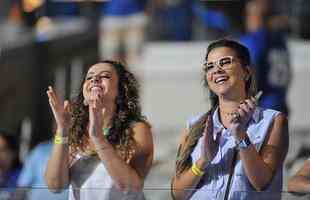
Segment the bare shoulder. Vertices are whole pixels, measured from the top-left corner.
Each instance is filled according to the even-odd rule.
[[[271,126],[270,127],[268,135],[261,150],[261,155],[262,155],[265,162],[268,163],[270,168],[274,170],[278,167],[282,165],[286,157],[288,151],[289,143],[288,125],[288,121],[286,115],[281,113],[281,114],[277,115],[274,120]]]
[[[149,123],[145,122],[135,122],[135,123],[131,125],[131,127],[133,134],[133,139],[135,140],[136,146],[137,147],[135,155],[131,161],[131,166],[135,169],[136,169],[138,174],[142,177],[146,177],[152,165],[153,160],[154,148],[151,127]]]
[[[269,129],[267,137],[265,141],[265,145],[263,146],[269,146],[270,148],[270,145],[274,147],[280,147],[282,150],[288,148],[288,142],[289,138],[288,129],[288,120],[286,115],[282,113],[281,113],[275,117]]]
[[[275,117],[274,121],[274,125],[279,126],[285,126],[283,127],[287,126],[288,122],[288,118],[287,117],[284,113],[281,113]]]
[[[139,147],[146,150],[150,150],[150,148],[153,148],[153,142],[151,126],[149,123],[145,122],[137,122],[131,125],[133,126],[131,126],[133,133],[133,137],[135,141]]]
[[[144,138],[152,137],[151,125],[149,123],[145,122],[134,122],[136,123],[132,124],[131,129],[132,127],[133,135],[134,139],[139,140],[143,139]]]
[[[276,138],[280,139],[279,137],[284,137],[282,136],[288,135],[288,120],[286,115],[282,113],[280,113],[280,114],[276,116],[273,122],[271,127],[270,128],[271,133],[270,138],[271,141],[278,139]],[[287,139],[285,137],[281,139]]]
[[[148,122],[144,121],[138,121],[140,122],[136,122],[131,125],[131,127],[135,132],[135,130],[146,129],[151,129],[151,126]]]

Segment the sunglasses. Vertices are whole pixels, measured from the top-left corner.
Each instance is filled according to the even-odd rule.
[[[214,72],[218,69],[214,66],[218,66],[220,69],[224,70],[231,69],[233,60],[234,60],[233,56],[227,56],[223,57],[215,61],[211,62],[206,62],[204,65],[204,71],[208,73]]]

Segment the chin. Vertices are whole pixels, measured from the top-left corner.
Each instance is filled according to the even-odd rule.
[[[222,86],[217,86],[215,90],[212,91],[217,94],[219,96],[224,96],[230,93],[231,92],[231,88],[233,88],[229,85],[220,85]]]

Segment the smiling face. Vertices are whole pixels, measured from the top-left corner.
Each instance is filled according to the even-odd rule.
[[[248,72],[247,73],[246,67],[243,67],[240,60],[237,56],[234,50],[228,47],[217,47],[208,54],[206,68],[206,77],[208,84],[209,88],[218,96],[234,96],[238,95],[240,97],[245,97],[245,78]]]
[[[104,99],[104,102],[108,104],[110,103],[114,103],[118,93],[118,76],[116,71],[112,65],[108,63],[100,63],[93,65],[88,71],[83,84],[83,95],[87,102],[89,100],[92,91],[96,90],[101,94]]]

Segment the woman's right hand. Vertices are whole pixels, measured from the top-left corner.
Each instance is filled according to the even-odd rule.
[[[216,133],[216,137],[214,140],[213,135],[213,127],[212,116],[210,115],[208,115],[206,122],[205,128],[203,134],[203,142],[201,148],[201,159],[205,162],[203,163],[208,164],[209,161],[212,161],[215,156],[217,152],[219,147],[219,143],[221,135],[222,129]]]
[[[62,103],[59,98],[54,89],[50,86],[49,85],[47,92],[48,97],[49,99],[49,103],[53,113],[54,117],[56,121],[57,127],[58,130],[62,130],[62,133],[67,131],[63,131],[64,130],[68,130],[68,127],[70,123],[69,103],[67,100]]]

